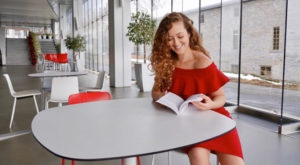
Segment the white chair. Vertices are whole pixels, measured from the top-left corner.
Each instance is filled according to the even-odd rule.
[[[72,94],[79,93],[78,80],[78,78],[76,77],[54,77],[52,80],[51,91],[50,98],[48,99],[46,99],[45,109],[48,109],[49,103],[50,102],[54,102],[58,103],[58,106],[62,106],[62,103],[67,103],[68,101],[68,97]]]
[[[81,76],[78,78],[80,91],[87,92],[97,91],[101,91],[103,87],[104,79],[105,75],[105,71],[98,71],[100,72],[96,75],[97,74],[89,74]]]
[[[3,74],[3,75],[5,78],[7,82],[10,92],[12,96],[13,98],[14,96],[14,101],[13,105],[12,114],[11,116],[9,128],[11,128],[13,119],[14,117],[15,110],[17,99],[25,98],[29,97],[33,97],[35,105],[35,107],[38,114],[39,110],[37,104],[35,95],[36,96],[37,95],[41,95],[41,92],[37,90],[29,90],[17,91],[17,93],[14,89],[9,76],[8,74]]]

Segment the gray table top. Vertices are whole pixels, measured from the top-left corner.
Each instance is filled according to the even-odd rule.
[[[200,111],[192,109],[187,110],[184,114],[178,116],[172,111],[153,102],[151,98],[136,98],[132,99],[122,99],[102,101],[71,105],[49,109],[42,111],[35,116],[32,122],[32,132],[37,141],[44,147],[51,152],[62,157],[78,160],[100,160],[120,158],[157,153],[180,148],[208,140],[223,134],[235,128],[235,122],[228,118],[213,111]]]
[[[28,74],[29,77],[35,77],[39,78],[46,77],[59,77],[70,76],[74,76],[85,75],[89,73],[87,72],[68,72],[52,71],[48,71],[50,72],[34,73]]]

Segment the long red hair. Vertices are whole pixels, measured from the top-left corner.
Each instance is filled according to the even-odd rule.
[[[202,45],[202,41],[198,32],[193,25],[193,21],[188,18],[188,17],[181,13],[176,12],[172,12],[164,17],[160,23],[157,30],[155,34],[154,41],[152,48],[152,53],[150,59],[152,67],[155,73],[155,79],[154,90],[159,90],[163,92],[169,89],[172,84],[172,75],[175,68],[176,61],[178,60],[176,53],[172,51],[168,44],[168,31],[172,28],[172,24],[179,21],[183,22],[185,28],[190,35],[189,45],[192,50],[199,51],[203,53],[209,57],[208,53]]]

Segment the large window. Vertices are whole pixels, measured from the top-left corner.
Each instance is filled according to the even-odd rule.
[[[227,0],[212,1],[210,0],[190,0],[188,4],[183,0],[133,0],[131,3],[131,12],[142,11],[146,12],[151,15],[153,19],[157,20],[157,25],[165,14],[173,11],[182,12],[192,19],[202,38],[204,47],[206,48],[215,64],[232,80],[224,86],[228,102],[245,106],[253,107],[256,109],[263,109],[275,114],[281,114],[282,84],[284,79],[284,103],[283,110],[284,114],[289,114],[300,117],[300,111],[296,108],[300,106],[299,100],[300,98],[300,78],[297,76],[300,69],[299,58],[300,60],[300,26],[298,23],[300,1],[291,1],[289,4],[286,49],[286,54],[284,57],[285,11],[285,0],[271,1],[267,0],[255,1]],[[86,0],[83,5],[85,20],[85,32],[88,39],[88,47],[86,61],[87,67],[93,70],[102,69],[108,67],[108,19],[107,0]],[[91,20],[92,14],[91,7],[92,1],[96,4],[99,17],[96,18],[96,24]],[[143,49],[136,47],[131,51],[135,54],[139,54]],[[283,64],[284,58],[286,62],[285,69]],[[95,45],[97,47],[96,54],[94,50]],[[148,47],[148,53],[152,49]],[[286,74],[283,80],[283,73]]]
[[[233,33],[233,49],[236,50],[239,48],[239,34],[238,30],[234,30]]]
[[[172,11],[175,12],[182,12],[183,11],[183,7],[184,5],[183,0],[173,0],[173,6]],[[189,3],[184,3],[187,4]]]
[[[160,20],[161,20],[162,17],[167,13],[171,12],[171,0],[153,0],[153,19]]]
[[[82,4],[83,25],[85,36],[87,43],[86,42],[85,63],[85,68],[95,71],[105,70],[108,74],[109,70],[108,57],[108,0],[84,0]]]
[[[6,38],[27,38],[28,34],[28,29],[24,29],[12,28],[6,28]]]
[[[220,41],[221,39],[220,46],[220,50],[218,60],[217,61],[220,69],[232,80],[224,86],[224,90],[226,91],[227,101],[236,104],[238,101],[238,78],[237,76],[239,64],[239,46],[240,42],[239,38],[240,34],[239,35],[240,23],[240,16],[232,13],[237,13],[240,9],[240,0],[223,0],[220,4],[219,12],[220,14]],[[211,18],[207,17],[206,16],[206,20]]]
[[[273,50],[279,50],[279,37],[280,27],[274,27],[273,30]]]
[[[254,10],[261,7],[262,3],[261,1],[251,1],[243,3],[243,26],[242,40],[241,69],[242,75],[240,99],[240,104],[262,109],[263,109],[280,114],[281,108],[281,96],[282,90],[280,84],[282,80],[283,68],[283,51],[279,51],[279,39],[284,37],[280,37],[279,29],[283,29],[285,22],[285,1],[277,1],[275,6],[273,1],[263,1],[264,10]],[[276,15],[276,19],[270,19],[275,15]],[[270,43],[274,44],[270,50]]]
[[[190,0],[189,3],[182,3],[182,11],[179,11],[189,16],[189,17],[193,22],[194,27],[199,31],[199,1],[197,0]],[[203,21],[204,19],[204,14],[203,16]],[[181,0],[183,1],[185,0]]]
[[[288,16],[287,27],[286,49],[285,66],[285,72],[284,95],[283,114],[290,114],[295,116],[300,117],[300,89],[300,52],[300,25],[297,20],[299,19],[300,12],[299,8],[300,4],[300,1],[289,1],[288,11],[287,18]],[[280,33],[280,41],[282,41],[282,36]],[[281,43],[280,49],[282,45]],[[283,33],[285,32],[280,32]]]

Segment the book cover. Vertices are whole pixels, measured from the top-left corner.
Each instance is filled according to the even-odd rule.
[[[189,103],[196,101],[202,101],[202,99],[201,94],[195,94],[191,96],[184,101],[181,97],[171,92],[169,92],[156,101],[157,102],[169,108],[175,112],[178,115],[182,114],[187,108],[188,110]]]

